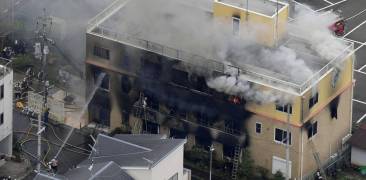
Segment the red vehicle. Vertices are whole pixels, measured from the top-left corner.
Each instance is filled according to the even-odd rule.
[[[333,31],[336,36],[343,36],[345,33],[345,22],[342,18],[342,20],[340,20],[336,22],[330,26],[329,27],[330,30]]]

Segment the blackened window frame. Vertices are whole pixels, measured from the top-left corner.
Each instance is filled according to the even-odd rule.
[[[319,99],[319,94],[317,91],[311,98],[310,96],[309,103],[309,109],[310,109],[316,105],[318,103]]]
[[[4,124],[4,113],[1,113],[0,116],[0,125]]]
[[[256,122],[255,125],[255,131],[257,134],[261,134],[262,132],[262,123],[258,122]]]
[[[285,145],[287,144],[287,140],[286,139],[287,135],[287,131],[280,128],[275,128],[274,131],[274,141],[277,143]],[[292,134],[290,131],[289,136],[289,145],[292,145]],[[279,130],[279,132],[276,131]],[[281,139],[276,139],[279,138]]]
[[[4,90],[4,85],[3,83],[0,87],[0,99],[3,99],[4,97],[4,92],[5,88]]]
[[[286,113],[288,113],[288,106],[290,106],[290,113],[288,114],[292,114],[293,110],[292,112],[292,104],[287,104],[283,105],[278,104],[274,105],[276,106],[276,110],[279,111]]]
[[[240,16],[235,15],[233,16],[232,17],[232,31],[233,35],[237,36],[240,35],[240,20],[241,22]]]
[[[316,121],[312,123],[310,123],[312,124],[307,127],[308,140],[309,139],[313,138],[317,133],[318,131],[318,122]]]
[[[93,55],[100,58],[107,60],[110,60],[110,50],[96,45],[93,48]]]

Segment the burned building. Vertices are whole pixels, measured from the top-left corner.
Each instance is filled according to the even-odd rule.
[[[300,178],[309,175],[320,166],[318,158],[322,165],[329,161],[331,156],[343,148],[342,138],[348,135],[351,129],[351,107],[353,76],[352,71],[354,59],[352,43],[332,38],[338,46],[330,53],[315,44],[319,41],[304,36],[288,33],[288,4],[266,0],[255,0],[248,4],[233,0],[203,0],[198,2],[175,0],[153,0],[149,1],[137,0],[117,0],[89,22],[87,29],[86,62],[87,92],[88,96],[98,88],[89,106],[89,121],[113,129],[123,127],[133,133],[145,133],[164,134],[178,138],[187,138],[187,149],[197,146],[207,148],[213,143],[217,158],[229,157],[236,163],[244,147],[251,152],[256,165],[269,169],[273,173],[280,171],[285,172],[285,153],[286,143],[290,144],[290,178]],[[286,130],[290,124],[290,133]]]

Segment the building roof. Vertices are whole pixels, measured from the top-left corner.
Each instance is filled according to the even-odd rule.
[[[124,180],[132,180],[134,179],[130,176],[115,163],[111,161],[109,162],[97,163],[92,165],[84,166],[73,169],[67,172],[66,174],[62,175],[53,174],[45,173],[39,173],[35,176],[34,180],[73,180],[75,179],[80,180],[99,179],[103,179]]]
[[[160,54],[174,59],[178,59],[185,63],[206,68],[213,71],[225,73],[232,72],[231,68],[247,77],[246,80],[296,94],[301,94],[326,73],[324,69],[330,69],[331,63],[329,59],[326,60],[313,50],[313,45],[305,39],[289,35],[288,39],[280,42],[278,48],[269,48],[249,40],[238,39],[232,36],[232,28],[221,24],[213,23],[212,0],[205,0],[197,6],[192,0],[185,1],[181,0],[118,0],[108,8],[90,21],[87,32],[135,47]],[[251,0],[247,8],[252,11],[272,17],[273,13],[277,11],[277,4],[269,0]],[[309,67],[312,72],[300,73],[292,70],[294,66]],[[235,0],[222,0],[218,3],[232,4],[241,7],[239,1],[245,5],[245,1]],[[345,54],[339,52],[342,57],[336,59],[341,59],[350,52],[349,45]],[[298,62],[283,62],[290,57]],[[291,64],[286,70],[279,64]],[[277,59],[273,58],[273,54],[279,55]],[[281,3],[279,8],[286,6]],[[297,68],[302,71],[307,68]],[[230,49],[238,49],[231,52]],[[285,57],[280,54],[287,54]]]
[[[362,149],[366,150],[366,141],[364,140],[366,137],[366,124],[362,124],[356,131],[352,136],[349,141],[352,146]]]
[[[108,162],[112,161],[119,165],[122,169],[127,168],[149,168],[153,167],[178,148],[184,145],[186,141],[185,139],[166,139],[159,135],[123,135],[119,134],[112,137],[107,136],[102,134],[99,134],[96,140],[93,151],[89,159],[82,162],[79,166],[89,165],[93,162],[94,163],[99,163]]]
[[[37,173],[33,180],[66,180],[67,178],[63,176],[55,174],[51,174],[44,172],[40,172],[42,173]]]
[[[122,180],[132,180],[134,179],[130,176],[115,163],[111,161],[107,162],[93,164],[92,166],[83,166],[70,170],[64,175],[70,179],[77,179],[81,180],[86,179],[102,179],[107,178],[105,179]]]
[[[277,4],[276,2],[268,0],[248,0],[250,1],[242,0],[218,0],[218,2],[220,2],[231,5],[233,6],[242,8],[246,10],[248,7],[248,10],[256,13],[260,13],[264,15],[271,16],[275,15],[278,9],[279,12],[282,7],[286,6],[280,2]],[[247,3],[248,1],[248,5]],[[277,6],[278,4],[278,8]]]

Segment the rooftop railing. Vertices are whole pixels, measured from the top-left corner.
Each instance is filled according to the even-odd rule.
[[[346,47],[340,54],[302,84],[298,84],[280,79],[272,76],[266,75],[257,70],[253,70],[253,68],[244,66],[239,67],[231,65],[184,51],[173,48],[157,43],[136,37],[133,36],[126,33],[116,32],[100,24],[130,0],[116,0],[103,11],[90,21],[87,27],[88,33],[103,37],[126,44],[171,58],[182,61],[184,63],[200,67],[205,70],[218,72],[229,75],[234,71],[240,74],[246,75],[249,77],[248,81],[251,81],[265,85],[282,91],[289,92],[296,95],[302,95],[307,89],[311,87],[336,64],[340,62],[351,52],[351,48],[353,48],[353,44]]]

